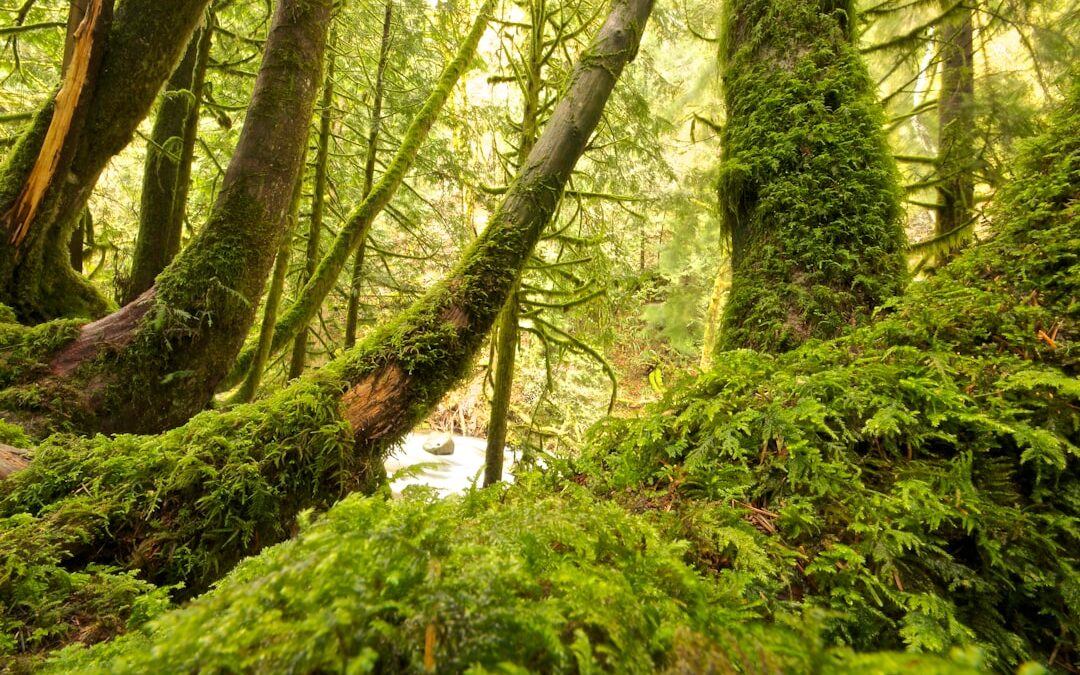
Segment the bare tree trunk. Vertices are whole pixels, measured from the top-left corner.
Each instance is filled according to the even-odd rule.
[[[733,275],[717,351],[741,347],[777,352],[791,349],[809,338],[830,338],[869,318],[873,308],[904,289],[907,279],[897,171],[882,130],[883,116],[876,92],[852,40],[852,3],[839,0],[734,0],[724,4],[723,72],[727,122],[722,132],[723,152],[719,192],[723,225],[732,238]]]
[[[212,36],[212,27],[205,26],[195,32],[183,58],[166,85],[147,148],[139,216],[139,228],[131,270],[122,298],[123,305],[131,302],[152,286],[157,276],[172,260],[180,250],[194,150],[196,144],[201,101]]]
[[[364,191],[365,199],[370,193],[374,183],[374,175],[381,125],[385,71],[389,55],[392,14],[392,3],[388,0],[385,10],[379,62],[376,77],[375,90],[367,152],[365,160]],[[359,306],[359,298],[362,282],[366,244],[366,240],[360,242],[355,255],[346,318],[345,346],[350,349],[356,342]]]
[[[484,487],[502,481],[504,459],[516,356],[519,342],[519,280],[515,285],[502,312],[497,329],[495,376],[486,446]],[[547,17],[546,0],[533,0],[529,3],[530,23],[525,72],[521,74],[520,84],[524,101],[517,152],[516,168],[524,165],[536,141],[539,122],[545,28]]]
[[[89,58],[76,77],[72,68],[64,97],[76,102],[70,124],[59,118],[53,124],[57,101],[50,101],[41,109],[0,170],[0,301],[14,308],[22,321],[34,322],[67,315],[102,315],[109,307],[106,299],[70,267],[69,238],[106,163],[127,145],[183,51],[210,0],[123,0],[112,21],[108,21],[110,0],[105,0],[100,18],[86,28],[84,50]]]
[[[66,32],[62,72],[66,74],[74,53],[76,41],[76,33],[85,16],[89,0],[72,0],[70,4]],[[69,256],[72,268],[77,272],[82,273],[84,264],[84,246],[86,233],[85,229],[86,219],[90,217],[88,209],[84,208],[83,213],[70,239],[69,248]]]

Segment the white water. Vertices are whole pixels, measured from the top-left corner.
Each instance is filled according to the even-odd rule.
[[[431,454],[423,449],[424,443],[433,437],[445,437],[445,433],[415,433],[407,436],[400,447],[393,451],[384,464],[391,483],[391,489],[395,495],[411,485],[425,485],[435,488],[441,496],[461,493],[474,485],[482,486],[485,461],[486,439],[453,435],[454,454],[439,456]],[[508,450],[504,456],[504,481],[513,482],[512,470],[517,458],[515,453]],[[429,465],[409,472],[410,475],[393,479],[396,472],[418,465]]]

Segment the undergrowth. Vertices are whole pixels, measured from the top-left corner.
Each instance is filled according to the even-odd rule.
[[[58,433],[35,447],[31,466],[0,483],[0,618],[0,659],[20,653],[31,657],[71,640],[91,642],[115,634],[140,616],[139,603],[160,604],[170,594],[183,599],[202,591],[244,557],[291,535],[297,512],[310,507],[324,508],[350,491],[368,489],[379,477],[368,474],[371,466],[382,463],[354,453],[351,429],[340,417],[338,391],[315,383],[295,386],[260,405],[242,406],[226,413],[206,412],[183,427],[159,436],[77,437]]]
[[[292,540],[240,565],[219,587],[186,608],[163,616],[146,630],[90,650],[74,647],[50,662],[48,672],[134,673],[147,672],[434,672],[675,672],[901,672],[909,666],[940,673],[975,672],[978,655],[958,651],[950,660],[881,653],[869,661],[843,649],[828,648],[816,634],[817,617],[790,615],[771,625],[755,620],[760,604],[746,599],[740,583],[715,584],[685,563],[687,544],[666,539],[643,518],[633,516],[614,504],[597,502],[581,488],[567,488],[556,495],[517,490],[507,494],[492,489],[440,502],[421,489],[397,503],[377,498],[349,497]]]

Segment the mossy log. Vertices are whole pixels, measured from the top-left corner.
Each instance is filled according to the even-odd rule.
[[[653,3],[649,0],[618,0],[593,43],[584,53],[536,146],[487,227],[446,281],[430,291],[406,313],[333,362],[265,400],[223,412],[205,411],[183,426],[159,436],[76,437],[56,434],[37,446],[29,467],[0,483],[0,565],[11,574],[0,575],[0,620],[10,641],[0,645],[9,652],[38,652],[69,640],[95,640],[120,629],[129,617],[137,624],[143,607],[160,605],[166,587],[182,582],[181,598],[204,590],[241,558],[289,536],[302,509],[325,507],[347,493],[375,486],[382,477],[382,461],[388,448],[429,412],[468,369],[558,203],[572,171],[596,127],[619,74],[635,54]],[[28,548],[36,552],[33,561],[19,563]],[[92,623],[101,630],[74,630]]]
[[[23,225],[27,230],[16,247],[7,228],[0,240],[0,301],[12,307],[23,322],[36,322],[64,316],[100,316],[108,310],[109,302],[69,266],[68,242],[105,164],[129,143],[139,123],[146,117],[162,85],[174,68],[201,19],[210,0],[126,0],[120,3],[105,34],[91,36],[99,58],[79,81],[71,83],[81,92],[77,122],[63,138],[52,176],[64,176],[64,180],[49,180],[33,217]],[[9,214],[31,177],[53,118],[54,100],[40,110],[0,170],[0,214]]]
[[[874,308],[902,291],[907,281],[898,177],[883,130],[883,114],[873,85],[852,38],[854,22],[851,4],[832,0],[738,0],[724,4],[721,54],[727,121],[723,128],[719,190],[722,222],[731,238],[732,281],[719,335],[718,350],[744,347],[776,352],[789,350],[809,338],[832,338],[867,319]]]
[[[15,384],[49,394],[19,404],[17,394],[6,392],[10,405],[0,404],[6,415],[35,432],[67,427],[81,432],[156,432],[182,424],[207,406],[220,379],[228,372],[252,324],[287,220],[294,185],[301,170],[315,98],[318,90],[331,8],[330,0],[294,0],[278,6],[243,130],[208,221],[193,242],[164,270],[153,287],[124,308],[84,327],[78,338],[52,356],[44,376],[33,372]]]

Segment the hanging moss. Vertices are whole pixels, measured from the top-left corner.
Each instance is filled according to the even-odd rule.
[[[774,352],[787,351],[809,338],[832,338],[869,317],[871,310],[903,289],[906,279],[898,177],[882,129],[884,120],[874,87],[851,39],[852,3],[787,0],[741,0],[725,4],[722,54],[727,121],[721,134],[724,149],[719,190],[723,223],[732,238],[733,280],[719,339],[719,349],[746,347]]]

